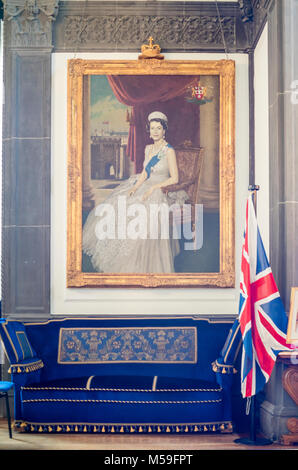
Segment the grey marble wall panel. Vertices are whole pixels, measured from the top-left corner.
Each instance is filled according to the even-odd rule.
[[[48,262],[49,256],[49,251],[45,248],[49,246],[49,228],[45,227],[16,227],[16,243],[18,248],[15,258],[15,277],[17,284],[21,287],[16,291],[15,304],[15,312],[33,311],[41,313],[49,309],[48,301],[49,297],[49,266]]]
[[[17,17],[11,16],[6,17],[4,41],[4,73],[5,93],[3,141],[3,191],[2,218],[3,222],[2,245],[2,315],[16,318],[48,317],[50,310],[50,228],[51,134],[51,48],[38,40],[38,34],[43,34],[43,38],[50,38],[46,22],[51,20],[43,18],[39,26],[44,28],[46,35],[32,27],[27,2]],[[22,30],[16,40],[17,22],[18,18]],[[9,1],[7,5],[7,16],[12,12]],[[31,14],[35,15],[42,10],[38,9]],[[39,18],[35,17],[35,24],[38,24]]]
[[[16,177],[14,222],[16,226],[40,226],[49,225],[50,221],[50,143],[48,139],[31,139],[23,140],[14,141],[14,155],[17,172]]]
[[[50,95],[49,91],[51,68],[51,56],[43,52],[22,50],[18,51],[12,50],[9,57],[5,57],[5,82],[9,81],[9,87],[7,87],[6,94],[7,99],[5,103],[6,114],[6,118],[9,122],[5,122],[5,129],[4,138],[11,137],[49,137],[50,133]]]
[[[13,138],[4,142],[3,154],[4,158],[4,164],[3,168],[4,176],[4,207],[3,222],[4,226],[43,226],[50,225],[50,140],[45,138],[23,139]]]
[[[16,315],[20,318],[20,314],[25,318],[35,314],[42,316],[49,311],[49,290],[50,280],[49,273],[50,267],[48,262],[49,256],[49,250],[45,249],[49,247],[50,233],[49,227],[3,227],[3,240],[7,248],[8,248],[3,259],[3,264],[5,271],[5,277],[3,285],[6,294],[3,298],[3,308],[6,316],[11,317]]]
[[[15,69],[14,74],[16,90],[16,106],[18,110],[15,121],[15,136],[22,137],[40,137],[42,136],[49,137],[50,125],[50,94],[48,88],[51,71],[50,66],[50,54],[38,53],[19,52],[14,54],[14,63]]]
[[[2,226],[12,226],[12,220],[14,217],[14,212],[15,206],[14,199],[16,184],[16,173],[14,168],[13,159],[13,139],[4,139],[2,145],[2,209]],[[2,290],[2,299],[5,293]],[[5,275],[5,271],[3,274]],[[2,255],[3,258],[3,252]]]

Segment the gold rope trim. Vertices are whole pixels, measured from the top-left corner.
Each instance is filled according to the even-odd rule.
[[[28,403],[51,402],[58,402],[91,403],[114,403],[137,404],[189,404],[212,403],[217,403],[222,402],[222,399],[212,400],[204,400],[182,401],[134,401],[126,400],[128,401],[120,400],[115,400],[93,399],[62,399],[46,398],[44,399],[40,398],[38,399],[32,399],[22,400],[22,403]]]
[[[44,364],[42,360],[38,360],[37,362],[26,364],[14,364],[9,367],[8,372],[9,373],[15,373],[13,374],[20,373],[28,373],[36,371],[44,367]]]
[[[132,389],[110,388],[88,388],[88,386],[84,387],[37,387],[23,386],[22,390],[38,391],[43,390],[48,390],[71,391],[92,391],[90,392],[96,391],[128,392],[151,392],[149,393],[156,392],[221,392],[223,388],[205,389],[158,389],[154,390],[150,389]]]
[[[231,421],[225,422],[195,423],[188,423],[152,424],[136,423],[128,424],[84,423],[77,424],[71,423],[50,424],[25,422],[19,421],[14,424],[15,430],[19,432],[46,433],[103,433],[107,434],[114,433],[144,433],[170,433],[174,434],[181,433],[201,433],[206,432],[229,433],[233,432],[233,427]]]

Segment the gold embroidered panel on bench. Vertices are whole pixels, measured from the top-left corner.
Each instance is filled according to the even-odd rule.
[[[61,328],[59,334],[58,363],[65,364],[94,363],[119,363],[123,362],[140,363],[196,363],[197,359],[197,332],[195,327],[167,327],[163,328],[157,327],[133,327],[128,328]]]

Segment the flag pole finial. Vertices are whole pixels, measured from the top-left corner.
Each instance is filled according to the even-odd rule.
[[[253,194],[253,203],[256,214],[257,212],[257,191],[261,190],[259,185],[251,184],[250,186],[249,184],[248,190],[252,192]]]
[[[251,191],[257,191],[261,188],[259,187],[261,186],[257,185],[252,184],[254,185],[249,185],[248,190]]]

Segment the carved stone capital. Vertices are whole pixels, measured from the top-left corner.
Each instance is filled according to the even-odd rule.
[[[10,46],[23,48],[38,47],[52,47],[52,25],[55,20],[58,13],[59,4],[59,0],[8,0],[5,2],[4,15],[4,19],[7,26],[10,25]]]
[[[241,18],[243,22],[245,22],[252,21],[254,12],[253,11],[253,7],[251,1],[252,0],[239,0],[239,8],[241,12]]]

